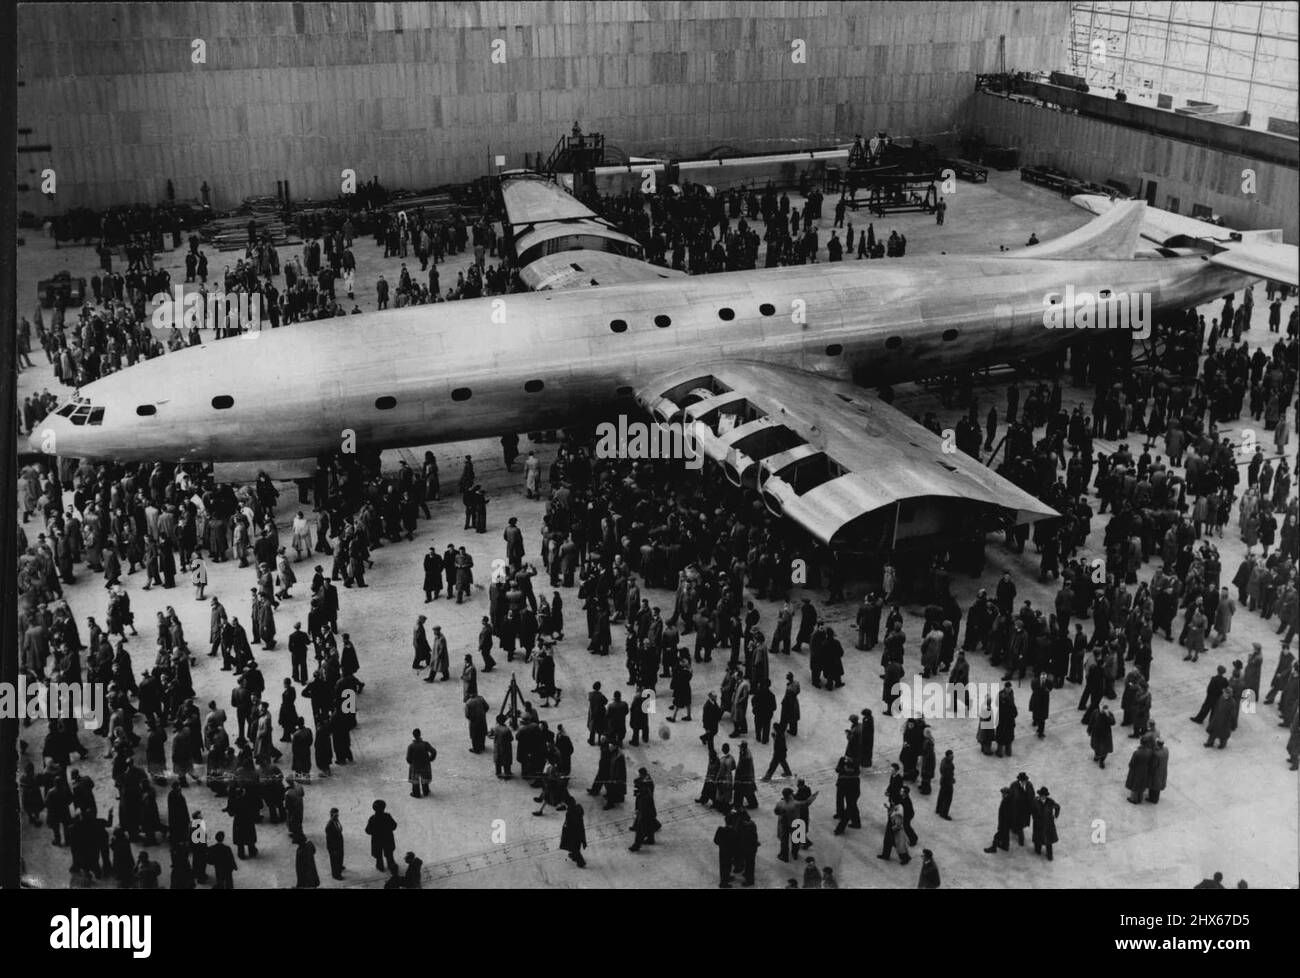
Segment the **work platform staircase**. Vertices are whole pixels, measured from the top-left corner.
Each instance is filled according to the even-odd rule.
[[[573,133],[560,138],[542,169],[545,173],[579,173],[588,171],[605,164],[605,140],[602,133],[583,134],[575,123]]]

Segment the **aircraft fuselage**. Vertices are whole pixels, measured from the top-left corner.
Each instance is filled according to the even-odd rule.
[[[417,306],[259,331],[167,354],[88,384],[80,394],[105,410],[100,425],[77,425],[51,414],[32,436],[32,445],[63,456],[116,460],[235,461],[310,457],[337,450],[350,433],[358,450],[426,444],[558,427],[623,401],[648,380],[677,368],[716,360],[769,362],[873,386],[1018,360],[1045,352],[1078,334],[1044,326],[1044,296],[1071,287],[1080,292],[1150,293],[1154,313],[1194,305],[1241,287],[1252,278],[1193,258],[1100,261],[953,256],[839,263],[717,274],[653,283],[522,294]]]

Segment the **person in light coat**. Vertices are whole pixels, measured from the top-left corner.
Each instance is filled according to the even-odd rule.
[[[538,497],[540,482],[540,463],[534,452],[530,451],[524,463],[524,485],[527,498],[534,499]]]
[[[313,551],[312,537],[310,525],[303,512],[298,511],[293,521],[292,528],[292,548],[295,552],[295,562],[303,559],[304,554],[310,556]]]
[[[195,600],[201,601],[205,599],[204,591],[208,583],[208,576],[205,563],[202,558],[196,556],[194,559],[194,565],[191,576],[192,583],[195,589]]]

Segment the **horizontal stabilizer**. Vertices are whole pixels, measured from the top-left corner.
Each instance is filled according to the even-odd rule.
[[[1251,240],[1225,246],[1223,250],[1209,256],[1208,260],[1213,263],[1262,278],[1295,286],[1300,285],[1300,250],[1297,246],[1264,240]]]

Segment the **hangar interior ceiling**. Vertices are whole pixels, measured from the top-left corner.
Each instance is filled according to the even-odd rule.
[[[1123,89],[1130,100],[1156,103],[1159,95],[1171,96],[1177,109],[1186,99],[1213,104],[1224,110],[1248,111],[1252,128],[1266,129],[1269,118],[1297,122],[1297,26],[1300,6],[1291,0],[1264,0],[1260,2],[1181,2],[1177,0],[1119,2],[1102,0],[1072,4],[1071,69],[1093,88]]]

